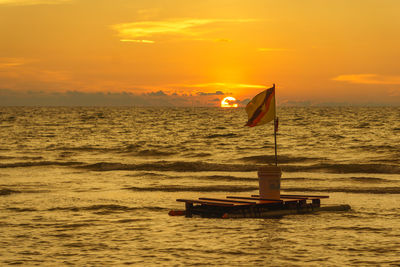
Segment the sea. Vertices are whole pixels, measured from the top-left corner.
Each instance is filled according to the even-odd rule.
[[[180,198],[195,199],[201,197],[250,196],[258,193],[257,169],[262,165],[275,164],[273,123],[251,128],[244,126],[248,116],[243,108],[99,107],[0,107],[0,266],[16,265],[27,266],[270,266],[400,266],[400,107],[278,107],[279,127],[277,137],[278,163],[283,172],[281,184],[282,194],[328,195],[330,199],[323,199],[323,204],[349,204],[352,210],[344,212],[323,212],[304,215],[290,215],[278,218],[238,219],[211,219],[168,215],[168,211],[184,209],[184,203],[175,201]]]

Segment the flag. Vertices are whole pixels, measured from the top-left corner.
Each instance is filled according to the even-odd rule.
[[[248,115],[248,121],[246,126],[252,127],[262,125],[274,120],[275,116],[275,84],[273,87],[266,90],[256,95],[247,105],[245,109]]]

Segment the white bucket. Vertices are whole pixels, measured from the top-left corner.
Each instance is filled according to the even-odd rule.
[[[259,184],[259,192],[260,198],[269,199],[280,200],[280,184],[282,172],[280,167],[271,165],[270,166],[266,166],[260,167],[258,170]]]

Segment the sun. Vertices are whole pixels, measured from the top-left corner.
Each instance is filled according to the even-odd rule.
[[[237,108],[238,106],[238,104],[234,102],[238,101],[233,97],[229,96],[227,97],[225,97],[221,102],[221,107],[226,108]]]

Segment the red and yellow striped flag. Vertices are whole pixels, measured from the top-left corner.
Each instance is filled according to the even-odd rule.
[[[246,126],[252,127],[262,125],[274,120],[275,116],[275,84],[273,87],[266,90],[256,95],[247,105],[245,109],[248,115],[248,121]]]

